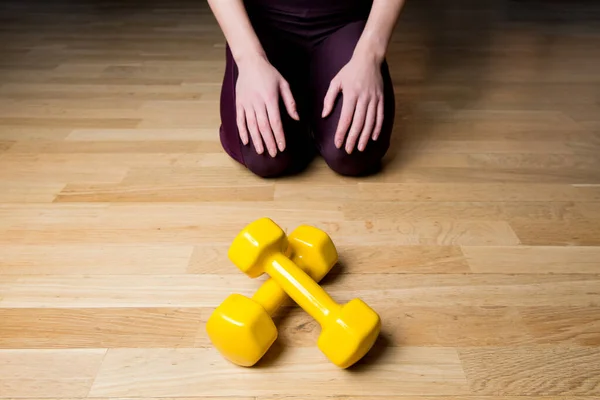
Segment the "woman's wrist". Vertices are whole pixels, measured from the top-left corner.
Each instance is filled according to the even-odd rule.
[[[393,31],[404,3],[404,0],[374,0],[372,9],[364,29],[355,50],[355,55],[362,58],[370,59],[380,64],[383,63],[386,56],[388,45]]]
[[[233,57],[235,61],[239,68],[244,68],[261,63],[267,61],[267,57],[265,53],[262,49],[245,49],[238,52],[232,52]]]
[[[378,39],[373,38],[367,35],[363,35],[357,44],[353,56],[365,60],[369,60],[377,64],[382,64],[384,60],[386,55],[387,45],[384,40]]]

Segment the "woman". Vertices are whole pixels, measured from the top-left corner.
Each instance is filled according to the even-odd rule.
[[[331,169],[342,175],[356,176],[371,173],[377,169],[388,148],[394,120],[395,101],[392,84],[385,56],[390,37],[405,0],[207,0],[227,40],[225,74],[221,96],[221,119],[220,138],[225,151],[233,158],[261,177],[276,177],[296,173],[305,168],[318,151]]]

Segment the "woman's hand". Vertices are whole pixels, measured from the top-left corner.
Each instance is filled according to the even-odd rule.
[[[343,103],[341,115],[335,135],[334,141],[337,148],[341,148],[345,140],[345,149],[350,155],[358,140],[358,150],[363,152],[370,138],[376,141],[381,131],[384,115],[384,106],[383,83],[381,72],[381,68],[390,38],[404,4],[405,0],[374,0],[368,20],[354,51],[352,59],[339,71],[330,84],[324,103],[323,117],[330,114],[339,91],[343,96]]]
[[[280,116],[279,103],[279,96],[282,97],[288,112],[292,118],[299,120],[292,94],[288,83],[274,67],[268,62],[266,55],[248,17],[243,0],[207,0],[226,38],[238,67],[239,72],[236,87],[236,101],[237,121],[240,137],[243,143],[247,145],[251,135],[256,151],[261,155],[264,151],[264,144],[270,155],[275,157],[278,149],[282,152],[285,148],[285,139]]]
[[[381,64],[376,58],[355,55],[338,73],[332,80],[324,101],[323,117],[329,115],[333,108],[335,100],[339,92],[342,92],[343,100],[341,115],[335,135],[334,142],[337,148],[341,148],[345,144],[345,150],[349,155],[353,151],[358,142],[358,150],[363,152],[370,138],[376,141],[381,131],[384,115],[383,79],[381,73]]]
[[[264,151],[263,142],[272,158],[276,156],[278,148],[282,152],[285,148],[285,137],[280,116],[279,99],[281,95],[289,115],[295,120],[299,119],[294,100],[288,83],[282,76],[264,57],[256,56],[249,60],[240,61],[238,65],[239,73],[236,88],[236,103],[237,121],[240,137],[245,146],[249,143],[249,134],[259,155]]]

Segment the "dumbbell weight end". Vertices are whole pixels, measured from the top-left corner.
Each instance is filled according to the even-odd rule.
[[[370,350],[379,334],[381,325],[379,315],[360,299],[354,299],[344,305],[340,305],[333,300],[323,288],[293,262],[281,253],[274,253],[265,260],[265,272],[280,285],[282,289],[321,325],[322,331],[318,341],[318,346],[325,355],[335,364],[342,368],[346,368],[354,364]]]

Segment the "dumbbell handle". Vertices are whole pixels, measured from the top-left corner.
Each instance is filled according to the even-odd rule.
[[[268,314],[272,316],[279,308],[288,297],[286,293],[273,278],[269,278],[262,284],[252,297],[253,300],[264,308]]]
[[[322,326],[326,325],[328,320],[332,314],[337,314],[342,307],[334,301],[321,286],[291,260],[281,253],[275,253],[266,259],[265,266],[265,271],[287,294],[290,297]]]
[[[251,298],[263,307],[269,315],[273,316],[276,312],[289,298],[288,294],[285,291],[273,278],[269,277],[259,288]],[[317,282],[324,278],[331,268],[325,270],[312,266],[306,265],[307,260],[302,258],[293,240],[290,240],[289,247],[283,255],[303,271],[313,280]]]

